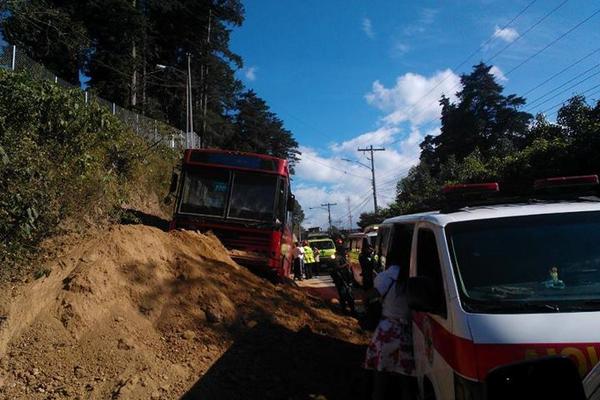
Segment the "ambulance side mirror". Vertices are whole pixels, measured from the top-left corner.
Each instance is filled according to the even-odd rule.
[[[587,399],[577,368],[572,360],[566,357],[559,357],[555,356],[520,362],[496,368],[490,371],[486,377],[485,384],[487,395],[486,400],[522,399],[568,400],[583,400]]]
[[[435,292],[435,286],[431,278],[419,276],[420,277],[412,277],[408,279],[407,288],[407,294],[408,304],[411,309],[418,312],[439,313],[440,305]]]

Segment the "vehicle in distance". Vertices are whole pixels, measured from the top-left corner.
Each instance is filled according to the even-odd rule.
[[[294,200],[290,190],[289,166],[286,160],[266,155],[208,149],[189,149],[184,152],[180,174],[174,174],[171,190],[176,199],[170,229],[186,229],[202,231],[212,231],[230,252],[231,256],[238,262],[281,277],[289,277],[291,264],[292,214]]]
[[[319,267],[321,268],[324,266],[330,268],[334,266],[336,262],[336,249],[335,244],[332,239],[325,237],[326,238],[320,237],[316,238],[308,238],[309,247],[318,249],[320,253],[320,263]]]
[[[362,286],[363,282],[362,268],[359,261],[360,254],[364,245],[368,244],[374,247],[377,236],[377,230],[369,230],[371,231],[360,233],[354,233],[347,236],[345,246],[346,246],[347,258],[349,267],[352,273],[353,279],[357,285]]]

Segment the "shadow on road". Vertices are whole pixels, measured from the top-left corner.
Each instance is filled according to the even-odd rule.
[[[276,324],[262,323],[249,331],[235,342],[229,349],[196,383],[180,400],[201,399],[205,400],[262,399],[328,399],[326,400],[364,398],[365,374],[360,367],[364,357],[365,347],[314,333],[308,327],[295,332]]]

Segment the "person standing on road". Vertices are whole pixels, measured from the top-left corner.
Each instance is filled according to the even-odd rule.
[[[394,247],[387,258],[388,268],[376,276],[374,280],[374,286],[370,295],[382,297],[382,317],[374,333],[366,353],[365,368],[373,371],[373,387],[372,396],[373,400],[396,398],[404,400],[414,398],[414,379],[415,363],[413,351],[411,316],[407,300],[406,289],[408,278],[408,265],[399,265],[402,261],[400,246]]]
[[[318,276],[320,271],[320,249],[316,246],[312,248],[314,256],[315,261],[314,265],[313,274]]]
[[[315,263],[313,252],[307,241],[303,241],[304,259],[304,274],[307,280],[308,279],[312,279],[313,275],[312,273],[313,267],[314,261]]]
[[[362,282],[363,282],[362,286],[365,291],[370,290],[373,286],[374,270],[373,248],[370,244],[367,239],[364,239],[362,244],[361,251],[358,259],[361,267]]]
[[[294,280],[302,280],[302,274],[304,266],[303,267],[304,251],[303,245],[302,247],[299,242],[296,242],[293,252],[293,257],[294,259],[293,263],[294,269]]]
[[[336,263],[333,269],[330,270],[330,274],[337,290],[340,303],[342,309],[345,313],[347,306],[350,314],[356,316],[355,304],[350,277],[349,278],[350,273],[347,264]]]

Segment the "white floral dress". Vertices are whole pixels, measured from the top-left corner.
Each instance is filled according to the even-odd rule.
[[[383,301],[383,317],[376,329],[367,350],[364,368],[385,372],[392,372],[407,375],[413,375],[415,367],[412,334],[412,325],[404,291],[397,288],[396,282],[399,272],[399,266],[391,266],[386,270],[376,276],[374,284],[379,293],[383,295],[388,292]]]

